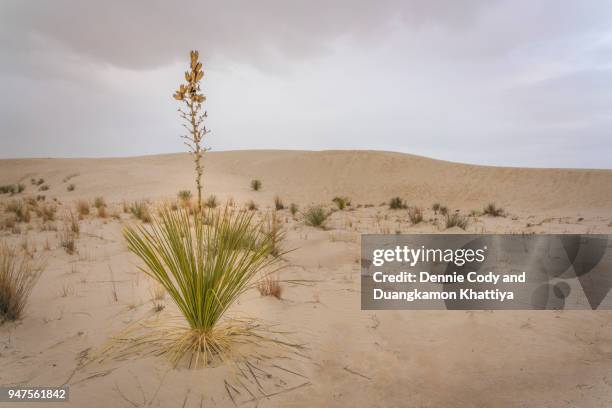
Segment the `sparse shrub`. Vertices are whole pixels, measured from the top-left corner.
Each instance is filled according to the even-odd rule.
[[[350,206],[350,200],[348,197],[344,197],[336,196],[338,197],[334,197],[332,201],[336,204],[339,210],[343,210],[348,206]]]
[[[289,210],[293,217],[294,215],[294,218],[300,208],[295,204],[296,203],[291,203],[289,207]]]
[[[122,203],[122,209],[123,213],[130,213],[130,207],[126,201],[124,200]]]
[[[492,216],[494,217],[503,216],[504,212],[503,208],[499,208],[494,204],[496,203],[489,203],[488,205],[484,207],[483,212],[486,215]]]
[[[265,274],[257,283],[257,288],[261,296],[272,296],[278,299],[281,299],[282,293],[282,288],[279,281],[278,277],[274,276],[274,277],[269,274]]]
[[[76,204],[76,208],[78,213],[80,217],[87,215],[89,215],[90,211],[90,205],[89,201],[85,200],[78,200]]]
[[[392,209],[406,209],[408,205],[404,202],[402,198],[398,197],[393,197],[389,202],[389,208]]]
[[[205,203],[206,207],[213,209],[217,207],[218,203],[217,197],[214,195],[210,195],[207,199]]]
[[[68,229],[61,232],[59,237],[60,239],[60,245],[70,256],[76,252],[76,239],[75,241],[76,235],[72,231]]]
[[[42,185],[44,183],[44,179],[43,178],[39,178],[36,182],[35,184],[38,186]]]
[[[329,214],[320,206],[315,206],[310,208],[303,214],[304,218],[304,224],[315,227],[323,228],[326,220]]]
[[[265,244],[248,251],[241,250],[240,241],[241,236],[255,236],[260,242],[265,240],[259,226],[254,223],[252,214],[245,211],[226,210],[208,210],[208,223],[204,223],[204,217],[192,216],[185,210],[172,211],[165,209],[159,218],[154,221],[150,230],[140,226],[129,226],[123,231],[130,250],[138,256],[145,264],[143,271],[162,285],[179,308],[189,326],[176,336],[172,344],[157,352],[170,355],[175,363],[186,357],[206,365],[213,359],[226,357],[233,343],[232,337],[238,341],[241,332],[249,330],[235,321],[224,319],[225,313],[250,286],[254,278],[266,268],[272,265],[278,258],[269,257],[270,247]],[[188,262],[174,262],[178,259],[192,260]]]
[[[148,204],[144,201],[137,201],[130,206],[130,210],[133,215],[138,219],[145,223],[151,222],[152,218],[150,213]]]
[[[26,186],[20,183],[18,184],[13,184],[0,186],[0,194],[5,194],[9,193],[12,195],[20,193],[24,191]]]
[[[448,208],[445,206],[440,206],[439,209],[439,213],[444,216],[448,215]]]
[[[24,191],[25,189],[25,185],[20,183],[18,184],[17,185],[17,189],[16,187],[17,193],[20,193]]]
[[[104,197],[99,196],[94,199],[94,207],[98,209],[99,209],[106,206],[106,203]]]
[[[262,182],[261,181],[257,179],[253,179],[251,182],[251,186],[252,190],[257,191],[259,191],[260,190],[262,186]]]
[[[66,214],[64,221],[65,227],[65,229],[70,231],[77,236],[78,236],[80,232],[80,228],[78,220],[78,218],[70,209]]]
[[[467,228],[468,222],[468,218],[458,213],[455,213],[451,214],[447,214],[446,217],[446,228],[458,227],[465,230]]]
[[[42,271],[42,267],[36,267],[31,264],[27,257],[19,257],[16,250],[5,243],[0,243],[0,324],[3,321],[13,321],[19,319],[22,315],[32,289],[38,280]]]
[[[6,211],[14,213],[16,217],[18,222],[22,222],[29,223],[31,219],[31,216],[29,206],[22,200],[12,200],[7,203]]]
[[[190,190],[180,190],[177,195],[179,199],[183,202],[186,202],[191,200],[192,196],[192,194]]]
[[[274,199],[275,209],[278,210],[282,210],[285,208],[284,203],[283,203],[281,198],[277,195]]]
[[[440,209],[441,205],[439,203],[435,203],[432,205],[432,209],[436,215],[437,215],[437,214]]]
[[[408,215],[410,220],[412,224],[416,225],[423,221],[423,213],[421,208],[417,207],[410,207],[408,211]]]
[[[37,195],[36,197],[36,201],[41,202],[41,201],[45,201],[46,200],[46,196],[44,195]]]
[[[101,218],[107,218],[108,216],[106,209],[106,206],[101,206],[97,208],[98,217]]]
[[[44,184],[40,186],[38,190],[41,191],[45,191],[49,190],[49,186],[46,184]]]
[[[278,217],[276,210],[269,213],[266,218],[266,222],[264,224],[264,236],[270,249],[270,254],[276,257],[280,256],[282,252],[281,243],[285,236],[285,231]]]
[[[76,187],[75,184],[69,184],[67,187],[67,191],[71,192],[75,190]]]
[[[256,203],[252,200],[250,200],[250,201],[246,203],[246,208],[251,211],[254,211],[258,209],[258,207]]]
[[[55,214],[57,210],[57,208],[52,204],[44,204],[40,206],[39,206],[37,210],[37,214],[42,218],[43,222],[51,221],[55,220]]]

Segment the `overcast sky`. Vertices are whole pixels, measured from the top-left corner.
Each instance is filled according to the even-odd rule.
[[[460,162],[516,166],[612,168],[612,1],[430,1],[282,0],[246,1],[46,1],[2,0],[0,8],[0,157],[41,157],[126,156],[183,151],[180,123],[171,94],[182,80],[190,48],[199,50],[205,66],[204,88],[212,133],[206,142],[215,150],[252,149],[370,149],[400,151]]]

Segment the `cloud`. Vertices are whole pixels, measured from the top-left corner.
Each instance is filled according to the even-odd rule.
[[[258,148],[352,148],[397,150],[457,161],[511,165],[610,167],[602,152],[612,151],[607,135],[612,123],[610,103],[612,31],[609,27],[612,6],[609,2],[437,1],[283,1],[279,0],[207,2],[130,1],[82,2],[73,1],[29,2],[7,0],[0,4],[0,90],[5,96],[0,103],[0,134],[0,156],[121,156],[182,150],[175,103],[169,96],[181,78],[189,49],[198,48],[205,62],[211,146],[217,149]]]

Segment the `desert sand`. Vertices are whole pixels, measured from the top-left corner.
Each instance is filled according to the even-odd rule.
[[[173,368],[162,357],[136,357],[118,361],[111,359],[80,366],[95,350],[127,326],[153,314],[152,280],[138,270],[138,259],[128,251],[121,232],[124,224],[140,222],[122,210],[123,201],[149,200],[150,205],[175,200],[178,190],[193,189],[193,162],[188,154],[106,159],[0,159],[0,185],[21,182],[27,190],[16,196],[0,195],[1,204],[15,198],[43,196],[57,207],[56,220],[44,222],[37,216],[17,229],[0,231],[1,237],[37,259],[45,259],[46,267],[30,298],[23,320],[0,325],[0,384],[60,386],[70,384],[70,402],[59,406],[90,407],[198,407],[202,406],[325,407],[612,407],[612,311],[360,311],[360,233],[612,233],[612,170],[587,170],[503,168],[452,163],[399,153],[363,151],[236,151],[205,154],[205,197],[214,193],[222,204],[231,198],[239,207],[251,199],[258,204],[260,214],[273,209],[275,195],[304,209],[317,203],[333,209],[333,196],[350,196],[351,208],[331,213],[325,230],[307,226],[286,209],[279,211],[287,234],[282,248],[294,250],[283,256],[282,298],[262,297],[255,288],[246,293],[232,311],[277,325],[307,347],[304,358],[276,362],[280,368],[259,379],[266,394],[228,391],[223,381],[232,375],[224,366],[202,369]],[[65,214],[80,199],[90,200],[102,195],[108,206],[108,217],[100,218],[95,211],[81,219],[75,254],[69,255],[58,242]],[[456,228],[446,230],[441,217],[430,208],[436,202],[467,214],[492,202],[505,209],[506,217],[472,216],[466,231]],[[384,203],[394,196],[400,196],[410,205],[424,208],[424,222],[411,225],[406,210],[390,210]],[[41,191],[29,181],[43,177],[50,189]],[[251,191],[249,181],[256,178],[264,183],[261,191]],[[167,296],[161,314],[176,310]]]

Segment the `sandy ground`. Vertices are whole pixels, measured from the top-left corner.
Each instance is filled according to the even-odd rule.
[[[304,358],[273,361],[279,368],[258,377],[268,397],[261,396],[254,381],[247,387],[255,393],[228,391],[223,381],[233,375],[223,366],[198,370],[174,369],[163,359],[151,357],[95,362],[75,371],[81,362],[114,335],[145,316],[154,316],[150,279],[137,270],[137,259],[128,252],[120,231],[125,224],[139,222],[121,209],[123,201],[147,199],[153,204],[175,199],[177,191],[192,188],[192,160],[184,154],[115,159],[38,159],[0,160],[0,185],[22,181],[27,190],[11,198],[43,196],[57,207],[56,220],[44,222],[38,217],[14,230],[3,229],[0,236],[36,259],[45,259],[46,267],[21,321],[0,325],[0,384],[70,385],[71,402],[60,406],[89,407],[251,406],[270,407],[339,406],[368,407],[612,407],[612,311],[566,311],[360,311],[359,242],[360,233],[445,232],[441,217],[428,208],[436,201],[467,214],[493,201],[506,210],[507,217],[471,216],[467,233],[612,233],[612,171],[497,168],[456,164],[396,153],[352,152],[241,151],[206,154],[206,195],[213,193],[223,202],[231,198],[239,205],[254,199],[261,214],[271,209],[276,195],[303,208],[315,203],[332,207],[331,198],[343,194],[353,199],[350,210],[332,212],[325,230],[308,227],[284,210],[280,212],[287,234],[283,247],[292,251],[284,257],[283,280],[308,280],[307,284],[283,282],[282,300],[262,296],[254,289],[245,294],[232,311],[279,325],[295,340],[308,346]],[[81,221],[76,254],[68,255],[58,242],[67,209],[74,209],[76,200],[103,196],[108,204],[108,218],[99,218],[94,211]],[[405,210],[393,211],[381,204],[396,195],[425,210],[425,222],[412,226]],[[31,178],[43,178],[50,189],[41,192],[29,182]],[[263,182],[262,192],[250,191],[249,183],[255,177]],[[174,307],[167,298],[161,314],[172,313]],[[2,194],[0,204],[12,199]]]

